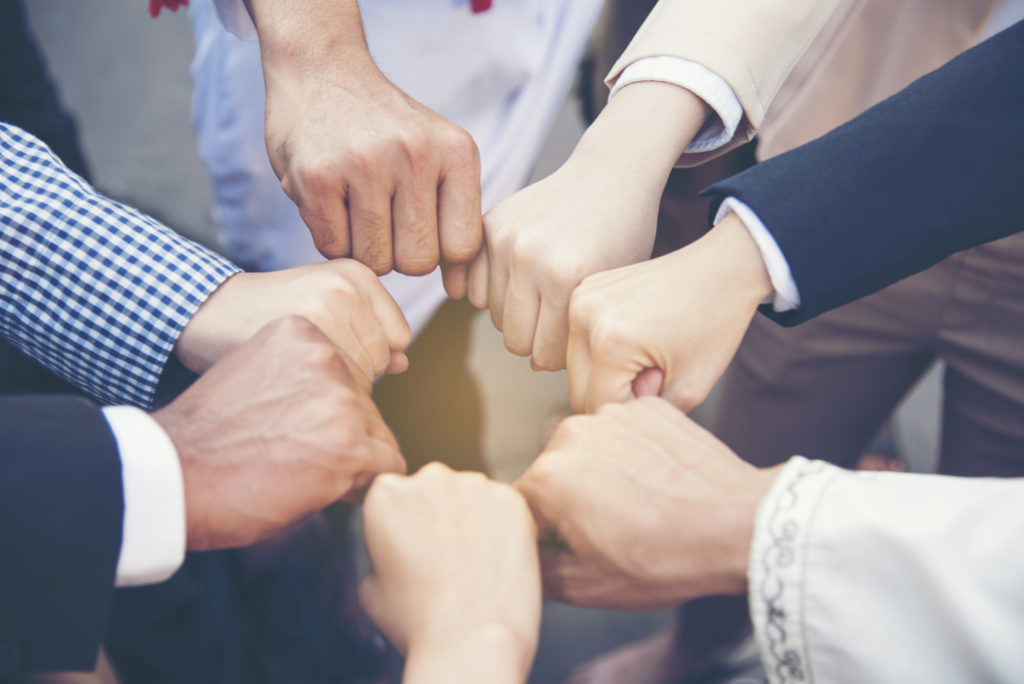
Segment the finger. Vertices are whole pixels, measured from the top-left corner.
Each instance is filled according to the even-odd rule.
[[[372,437],[368,437],[356,458],[359,467],[351,477],[348,491],[344,492],[340,500],[352,502],[361,502],[377,476],[387,473],[403,475],[407,472],[406,462],[397,449],[383,441]]]
[[[351,316],[350,325],[356,338],[369,356],[372,364],[373,376],[379,375],[384,372],[390,360],[390,347],[379,322],[367,306],[366,310],[354,312]]]
[[[299,194],[296,203],[299,207],[300,215],[309,230],[314,243],[318,251],[327,258],[337,258],[350,256],[352,250],[348,211],[345,198],[332,193],[328,194]]]
[[[566,367],[569,331],[568,327],[568,306],[555,306],[549,299],[545,298],[541,303],[533,344],[531,365],[536,370],[558,371]]]
[[[405,372],[409,367],[409,360],[406,354],[402,351],[391,350],[390,359],[385,372],[389,374],[399,374]]]
[[[549,464],[558,456],[548,451],[521,477],[512,485],[524,498],[533,516],[538,532],[538,539],[559,539],[558,529],[566,502],[560,488],[552,484],[558,482],[558,478],[549,474]]]
[[[415,174],[397,187],[392,206],[394,259],[395,269],[404,274],[417,276],[427,274],[437,266],[439,261],[439,243],[437,219],[437,191],[435,179],[428,174]]]
[[[527,356],[531,353],[540,305],[540,296],[531,283],[523,283],[513,275],[509,282],[503,309],[502,328],[505,346],[511,353],[521,356]]]
[[[380,414],[371,397],[367,396],[366,401],[368,405],[367,410],[371,418],[368,426],[367,433],[374,439],[380,442],[387,447],[397,455],[397,462],[401,463],[402,472],[405,473],[405,461],[401,454],[399,445],[394,435]]]
[[[366,299],[387,340],[389,350],[404,350],[411,343],[411,329],[401,309],[390,293],[377,279],[373,278],[371,283],[360,290]]]
[[[607,357],[592,364],[589,376],[584,401],[584,410],[589,413],[596,412],[598,408],[608,403],[623,403],[633,398],[632,389],[632,381],[644,368],[638,364],[634,365]]]
[[[380,276],[392,270],[393,263],[391,213],[391,195],[377,185],[364,184],[351,189],[349,204],[349,220],[351,231],[353,257],[368,266]]]
[[[552,548],[540,547],[539,554],[543,592],[545,598],[566,603],[574,603],[577,583],[583,569],[583,565],[575,555],[568,551]]]
[[[637,397],[650,396],[657,396],[661,393],[665,377],[664,371],[659,368],[651,367],[647,367],[636,376],[632,382],[632,389],[633,395]]]
[[[508,260],[490,250],[488,254],[490,260],[489,269],[488,293],[487,298],[492,322],[496,329],[503,332],[504,307],[509,278]]]
[[[375,623],[379,623],[384,616],[384,608],[381,596],[377,577],[374,572],[369,572],[361,581],[358,588],[358,599],[364,611],[371,619]]]
[[[471,304],[476,308],[481,310],[488,307],[489,267],[489,256],[488,247],[484,245],[477,257],[468,267],[467,284],[468,297]]]
[[[468,287],[468,266],[463,264],[458,264],[452,265],[442,264],[442,278],[444,287],[450,298],[458,300],[466,296]]]
[[[466,140],[458,143],[465,148],[460,155],[458,149],[451,154],[438,189],[438,222],[441,256],[448,263],[467,263],[479,253],[483,243],[480,166],[479,155],[472,139],[466,133]]]
[[[375,375],[374,364],[372,358],[350,325],[344,324],[339,326],[333,326],[330,330],[325,332],[332,344],[341,354],[342,358],[349,362],[350,366],[354,365],[361,375],[371,381]]]
[[[586,330],[578,331],[570,327],[566,356],[566,363],[568,374],[570,404],[573,410],[578,413],[583,412],[585,407],[586,390],[588,386],[592,363],[589,346],[589,337]]]

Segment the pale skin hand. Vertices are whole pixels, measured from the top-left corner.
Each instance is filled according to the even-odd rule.
[[[545,596],[581,606],[627,609],[649,609],[673,606],[697,596],[741,593],[746,590],[746,572],[756,510],[778,472],[759,470],[740,459],[718,440],[665,401],[653,396],[604,407],[596,415],[574,416],[563,421],[544,452],[516,485],[530,504],[547,547],[541,554]]]
[[[607,402],[624,402],[637,395],[658,394],[686,412],[701,404],[732,358],[758,306],[773,289],[757,245],[739,219],[732,215],[690,246],[660,258],[591,276],[580,285],[571,300],[568,363],[571,404],[576,411],[592,412]]]
[[[285,192],[295,201],[319,251],[327,257],[352,256],[382,275],[393,269],[415,276],[431,272],[441,262],[466,263],[478,253],[482,242],[479,153],[470,135],[463,129],[409,97],[388,80],[375,65],[368,52],[356,0],[312,0],[300,6],[269,0],[250,0],[249,7],[259,34],[266,87],[266,141],[269,158]]]
[[[395,440],[370,398],[370,383],[335,348],[322,332],[306,319],[293,316],[268,325],[251,340],[225,357],[171,404],[152,414],[174,443],[182,467],[186,514],[187,545],[190,550],[207,550],[248,545],[265,538],[340,499],[354,497],[380,473],[405,473],[405,464]]]
[[[457,473],[439,463],[431,463],[411,477],[381,476],[376,480],[365,498],[363,513],[366,544],[375,569],[360,586],[360,597],[366,610],[399,651],[407,655],[404,680],[407,684],[475,682],[525,682],[535,652],[539,630],[541,603],[535,526],[528,507],[516,490],[475,473]]]
[[[551,176],[501,202],[484,216],[485,248],[464,275],[460,272],[446,274],[446,284],[453,295],[463,289],[459,277],[468,277],[469,301],[479,308],[489,307],[494,325],[503,332],[506,348],[519,355],[530,355],[535,369],[554,370],[564,368],[568,329],[568,306],[571,294],[582,279],[590,274],[648,259],[653,246],[660,198],[674,163],[707,118],[707,105],[687,90],[664,83],[636,83],[621,89],[586,132],[568,161]]]
[[[299,315],[310,320],[326,334],[338,351],[351,360],[368,380],[383,372],[397,373],[405,370],[409,364],[403,350],[410,342],[411,332],[400,309],[372,271],[356,261],[344,259],[268,273],[240,273],[230,277],[203,303],[183,330],[175,347],[179,360],[193,372],[202,373],[229,352],[242,344],[269,322],[290,315]]]

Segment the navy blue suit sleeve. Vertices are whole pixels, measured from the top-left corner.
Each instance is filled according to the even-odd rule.
[[[822,138],[753,167],[703,191],[713,197],[711,217],[724,197],[733,196],[751,206],[774,236],[788,262],[802,299],[800,309],[782,314],[764,313],[789,326],[871,293],[934,264],[953,253],[1015,233],[1024,227],[1024,25],[1023,21],[970,50]]]
[[[110,610],[123,524],[123,498],[120,460],[115,440],[100,409],[81,398],[53,396],[0,396],[0,432],[3,442],[0,458],[0,681],[17,672],[93,669]]]

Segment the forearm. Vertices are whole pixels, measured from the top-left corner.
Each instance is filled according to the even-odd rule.
[[[372,63],[368,50],[357,0],[314,0],[302,3],[301,10],[293,3],[284,3],[274,0],[244,0],[258,32],[264,67],[299,69],[315,68],[327,61],[339,60],[335,64],[344,66],[346,70]]]
[[[621,177],[632,177],[646,185],[657,188],[659,196],[676,161],[682,152],[700,130],[710,111],[705,102],[689,91],[676,85],[656,82],[640,82],[625,87],[615,95],[594,122],[585,132],[572,155],[574,160],[600,168],[614,169]]]
[[[957,251],[1019,232],[1024,204],[1019,163],[1024,147],[1019,124],[1024,107],[1024,40],[1024,25],[1018,25],[969,51],[875,107],[819,139],[760,164],[707,190],[717,203],[729,195],[749,204],[771,233],[787,261],[800,294],[800,310],[774,316],[785,324],[794,324],[871,293],[934,264]]]
[[[217,286],[238,269],[226,260],[176,234],[139,212],[102,196],[67,169],[39,140],[14,127],[0,124],[0,203],[8,207],[0,224],[0,267],[6,274],[0,282],[0,334],[33,359],[102,401],[149,407],[161,374],[178,336],[194,312]]]
[[[461,635],[444,635],[436,639],[424,639],[412,642],[407,656],[403,680],[404,684],[474,684],[478,682],[487,682],[495,684],[521,684],[527,680],[533,657],[533,648],[524,648],[520,637],[501,625],[482,626],[470,633]]]

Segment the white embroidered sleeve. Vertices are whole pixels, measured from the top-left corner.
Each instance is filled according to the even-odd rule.
[[[785,466],[759,510],[749,564],[750,610],[767,675],[772,682],[951,682],[1014,681],[1024,670],[1024,582],[1024,479],[1004,480],[893,473],[853,473],[822,462],[795,457]]]

